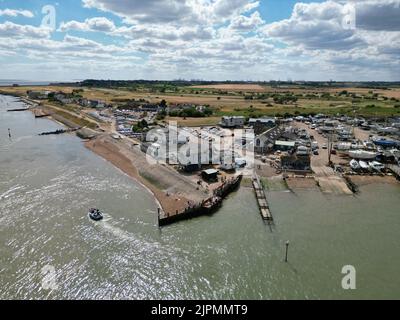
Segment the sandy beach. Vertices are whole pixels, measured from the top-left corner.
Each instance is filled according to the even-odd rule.
[[[178,212],[184,211],[189,205],[200,202],[208,197],[208,193],[202,191],[190,180],[169,168],[161,165],[152,165],[148,163],[145,155],[137,148],[127,145],[127,142],[114,140],[109,135],[102,135],[92,140],[85,142],[85,146],[92,151],[105,159],[147,188],[154,196],[160,204],[162,210],[162,214],[172,215]]]
[[[358,186],[362,186],[374,184],[387,184],[398,185],[399,181],[393,176],[382,176],[374,175],[376,176],[365,175],[363,176],[359,175],[355,175],[353,176],[349,176],[349,177],[353,183],[354,183]]]

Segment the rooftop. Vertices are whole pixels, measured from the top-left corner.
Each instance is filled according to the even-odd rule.
[[[293,141],[277,141],[276,140],[275,145],[279,146],[294,147],[295,147],[295,142]]]

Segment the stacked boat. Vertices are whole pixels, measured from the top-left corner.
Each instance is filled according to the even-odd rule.
[[[350,150],[349,152],[349,156],[354,159],[365,160],[375,160],[375,159],[378,155],[378,153],[377,152],[362,150]]]
[[[382,163],[375,161],[367,162],[362,160],[358,161],[354,159],[350,161],[350,166],[352,170],[357,171],[373,171],[382,172],[385,168],[385,167]]]
[[[369,171],[369,167],[370,168],[368,163],[364,161],[359,161],[360,169],[364,171]]]
[[[372,170],[380,172],[384,170],[385,168],[385,167],[382,163],[375,161],[371,161],[373,162],[369,162],[369,165]]]
[[[354,159],[350,161],[350,166],[352,170],[357,171],[361,168],[359,162],[356,160]]]

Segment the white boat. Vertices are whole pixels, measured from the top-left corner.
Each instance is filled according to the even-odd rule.
[[[371,160],[372,160],[376,158],[378,154],[375,152],[368,151],[362,150],[350,150],[349,152],[349,156],[354,159]]]
[[[360,161],[359,164],[361,169],[364,170],[369,170],[370,167],[368,163],[364,161]]]
[[[356,170],[355,171],[360,169],[361,168],[359,162],[356,160],[354,159],[350,161],[350,166],[352,170]]]
[[[381,172],[385,167],[384,165],[376,161],[372,161],[374,162],[369,162],[369,164],[370,168],[376,171]]]
[[[353,159],[353,160],[350,161],[350,167],[354,170],[359,170],[360,168],[360,164],[357,162],[359,161],[357,161]]]
[[[393,134],[398,132],[399,130],[398,128],[390,127],[379,127],[381,128],[377,128],[378,133],[389,133]]]

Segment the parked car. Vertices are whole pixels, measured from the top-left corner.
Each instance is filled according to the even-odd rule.
[[[319,156],[319,152],[318,149],[315,149],[313,152],[313,154],[317,156],[318,154]]]
[[[324,149],[328,149],[328,148],[327,144],[323,144],[322,148]]]

